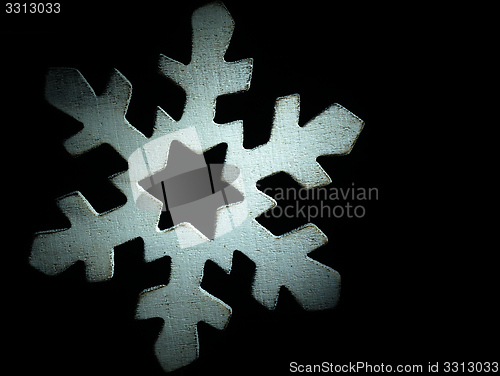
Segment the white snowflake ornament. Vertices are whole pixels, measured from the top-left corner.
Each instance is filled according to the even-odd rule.
[[[253,59],[227,63],[224,58],[234,27],[234,21],[222,3],[211,3],[195,11],[192,17],[192,61],[187,65],[160,55],[160,71],[186,91],[186,103],[181,120],[175,121],[159,107],[153,135],[148,139],[125,119],[133,85],[115,69],[103,94],[98,97],[78,70],[70,68],[51,69],[47,75],[45,95],[49,103],[83,123],[83,130],[66,140],[65,147],[74,157],[107,142],[129,162],[129,171],[112,177],[111,181],[126,195],[127,204],[104,213],[97,213],[80,192],[58,199],[58,206],[71,222],[71,227],[36,234],[30,258],[31,265],[49,275],[59,274],[77,261],[84,261],[87,279],[93,283],[114,277],[114,247],[140,236],[144,242],[144,256],[147,263],[168,255],[172,260],[169,284],[149,288],[140,294],[136,315],[137,319],[162,318],[165,323],[155,344],[155,353],[163,369],[171,371],[189,364],[198,357],[197,323],[202,321],[220,329],[227,326],[232,308],[200,287],[206,260],[212,260],[229,274],[234,250],[238,249],[256,264],[252,293],[256,300],[269,309],[276,307],[280,286],[285,286],[306,311],[334,307],[339,297],[340,277],[336,271],[308,257],[309,253],[327,242],[327,238],[318,227],[310,223],[282,236],[275,236],[254,219],[276,205],[275,201],[257,188],[257,181],[281,171],[288,172],[301,186],[310,189],[328,184],[332,181],[315,159],[320,156],[348,154],[364,126],[362,121],[340,105],[334,104],[303,126],[299,126],[299,95],[277,98],[270,142],[253,149],[244,149],[242,120],[220,125],[214,122],[216,98],[221,95],[249,90]],[[171,190],[194,172],[200,176],[208,171],[212,190],[205,194],[200,187],[186,202],[170,194],[163,198],[157,176],[167,176]],[[217,172],[222,183],[216,190],[214,166],[203,165],[202,153],[222,143],[227,144],[226,160]],[[193,154],[193,164],[181,163],[175,168],[173,145],[180,145]],[[171,212],[175,227],[164,230],[158,228],[160,213],[168,207]],[[212,220],[213,234],[208,235],[194,225],[196,217],[203,215]],[[239,201],[227,196],[241,194]],[[156,184],[158,195],[151,194]],[[186,184],[180,191],[190,188]]]

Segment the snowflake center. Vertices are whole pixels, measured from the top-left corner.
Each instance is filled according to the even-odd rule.
[[[225,159],[225,148],[221,143],[204,154],[199,154],[193,151],[179,141],[174,139],[171,144],[166,167],[160,171],[140,181],[139,185],[154,197],[163,203],[162,212],[159,225],[160,229],[168,228],[186,222],[191,224],[211,240],[215,238],[216,218],[216,213],[219,208],[243,201],[243,195],[230,184],[238,178],[240,172],[237,167],[221,163],[208,163],[220,158],[220,150],[224,149],[221,162]]]

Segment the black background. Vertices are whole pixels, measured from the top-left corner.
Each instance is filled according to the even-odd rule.
[[[283,288],[275,311],[268,311],[250,296],[255,263],[236,251],[230,276],[209,260],[201,286],[231,306],[234,313],[225,331],[199,323],[200,358],[174,374],[238,374],[245,371],[286,374],[292,361],[300,364],[366,362],[373,364],[426,364],[438,361],[493,361],[493,346],[486,345],[496,333],[494,278],[489,272],[477,273],[474,263],[464,267],[475,248],[454,246],[450,238],[461,236],[445,225],[451,214],[443,214],[441,204],[425,195],[439,188],[428,165],[439,164],[424,157],[433,142],[421,143],[422,124],[415,121],[421,112],[432,113],[433,105],[422,105],[438,87],[431,85],[426,69],[435,62],[435,43],[430,48],[422,19],[412,13],[412,6],[402,9],[378,7],[327,5],[314,2],[271,4],[267,2],[225,2],[237,25],[225,59],[231,61],[252,57],[255,61],[250,91],[217,99],[216,123],[242,119],[244,123],[244,147],[251,148],[268,141],[275,98],[296,93],[301,94],[301,125],[333,103],[339,103],[365,121],[365,127],[349,156],[323,157],[318,159],[333,181],[332,187],[378,188],[378,200],[351,202],[366,207],[364,218],[317,218],[312,220],[329,238],[328,244],[309,255],[339,272],[342,278],[341,298],[335,309],[306,313]],[[136,321],[134,315],[138,294],[145,288],[168,283],[170,260],[166,257],[146,265],[142,259],[142,240],[137,239],[115,248],[115,275],[109,282],[86,283],[83,266],[79,262],[57,277],[48,277],[29,266],[28,259],[34,232],[70,225],[57,209],[55,198],[80,189],[99,213],[124,203],[124,196],[107,181],[107,176],[127,168],[127,164],[110,146],[103,146],[75,160],[63,148],[61,140],[80,130],[80,124],[46,103],[42,95],[47,67],[77,67],[98,94],[103,90],[112,68],[117,68],[134,85],[127,120],[150,137],[157,105],[179,120],[185,99],[183,91],[157,73],[159,53],[187,64],[190,58],[190,18],[192,11],[206,2],[181,2],[175,5],[128,4],[107,8],[91,3],[62,6],[60,15],[5,15],[2,35],[4,92],[8,94],[3,119],[7,156],[3,159],[7,180],[5,200],[16,205],[8,211],[15,243],[5,242],[6,256],[15,256],[8,265],[4,302],[9,317],[4,329],[15,334],[6,342],[18,371],[60,374],[163,374],[152,349],[161,320]],[[258,219],[277,236],[306,223],[305,219]],[[299,187],[284,173],[262,180],[261,187]]]

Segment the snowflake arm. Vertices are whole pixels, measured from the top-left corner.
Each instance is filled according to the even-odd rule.
[[[43,232],[38,234],[33,241],[30,261],[31,265],[49,275],[55,275],[62,272],[77,261],[84,261],[87,280],[91,282],[103,281],[112,277],[114,270],[114,247],[138,237],[138,234],[153,236],[158,232],[156,224],[161,210],[161,203],[151,197],[143,198],[150,201],[151,207],[156,206],[157,210],[146,212],[138,221],[134,221],[136,208],[133,199],[127,174],[123,173],[110,179],[127,197],[127,203],[123,206],[101,214],[97,213],[79,191],[58,200],[57,204],[60,210],[67,216],[71,223],[71,228]]]
[[[189,364],[198,357],[198,338],[197,323],[202,321],[220,330],[225,328],[231,316],[231,308],[226,304],[200,287],[203,275],[204,263],[199,262],[203,260],[198,253],[188,258],[173,258],[170,280],[168,285],[158,286],[144,291],[140,294],[136,314],[136,319],[145,319],[158,317],[164,319],[164,324],[155,345],[155,353],[163,369],[168,372]]]
[[[215,103],[217,96],[249,90],[253,64],[253,59],[246,59],[235,62],[226,62],[223,57],[229,45],[234,28],[234,20],[222,3],[212,3],[194,11],[192,18],[192,51],[191,62],[186,65],[160,54],[160,70],[164,75],[183,88],[186,93],[186,103],[183,116],[201,123],[211,124],[215,114]]]
[[[269,309],[275,309],[281,285],[287,287],[302,307],[308,310],[319,310],[333,307],[337,303],[340,287],[340,275],[334,270],[308,257],[308,253],[327,243],[327,238],[317,226],[309,224],[281,236],[275,236],[255,221],[249,221],[249,229],[252,234],[252,240],[239,247],[241,251],[256,263],[256,272],[252,288],[254,298]]]
[[[248,159],[263,161],[259,165],[260,169],[254,170],[254,177],[256,181],[281,171],[288,173],[302,186],[308,189],[322,186],[331,183],[331,179],[316,161],[317,157],[328,155],[344,155],[349,153],[362,129],[364,123],[349,111],[336,103],[329,107],[302,127],[298,126],[300,107],[299,94],[277,98],[273,125],[270,140],[265,144],[251,151]],[[264,164],[264,160],[270,162]]]
[[[72,68],[54,68],[49,70],[46,80],[45,97],[50,104],[83,123],[84,127],[80,132],[72,136],[63,143],[65,147],[71,155],[76,156],[81,154],[104,143],[108,143],[126,159],[133,151],[146,142],[147,138],[127,121],[125,116],[130,100],[132,88],[131,84],[118,70],[114,69],[105,91],[100,96],[96,96],[94,91],[79,71]]]
[[[237,165],[244,171],[243,177],[247,191],[247,199],[251,217],[256,217],[275,206],[277,202],[257,188],[257,182],[266,177],[282,171],[288,173],[302,186],[308,189],[323,186],[330,183],[331,179],[316,160],[320,156],[349,154],[364,125],[362,121],[349,111],[336,103],[329,107],[302,127],[298,126],[300,107],[299,94],[277,98],[275,106],[275,113],[270,140],[265,144],[252,149],[245,149],[241,146],[230,149],[225,163]],[[235,139],[228,134],[226,138],[231,140]]]

